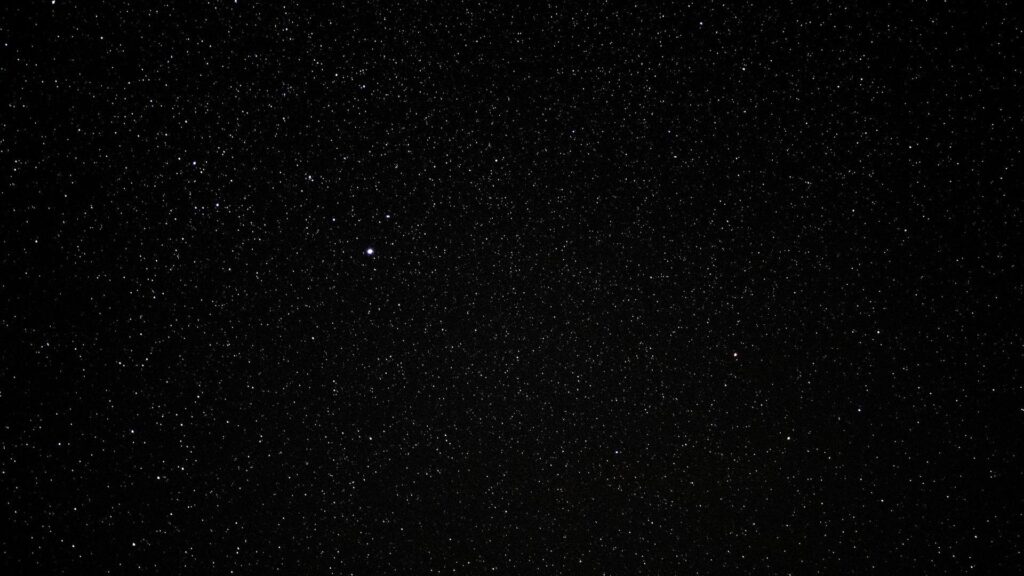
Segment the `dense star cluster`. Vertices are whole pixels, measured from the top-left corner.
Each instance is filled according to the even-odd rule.
[[[2,574],[1012,574],[1024,564],[1021,335],[1023,25],[1013,2],[526,3],[486,2],[103,2],[28,0],[0,6],[0,534]]]

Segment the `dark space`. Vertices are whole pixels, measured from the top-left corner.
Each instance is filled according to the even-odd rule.
[[[47,0],[4,3],[0,10],[0,163],[0,572],[7,574],[1013,574],[1024,565],[1022,338],[1022,21],[1011,2],[687,3],[319,2],[93,2]]]

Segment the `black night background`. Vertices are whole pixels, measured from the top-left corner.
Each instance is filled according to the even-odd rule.
[[[1024,565],[1022,346],[1022,21],[1011,2],[578,2],[108,2],[11,0],[0,7],[0,568],[2,574],[1014,574]]]

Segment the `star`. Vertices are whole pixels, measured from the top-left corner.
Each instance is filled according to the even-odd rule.
[[[368,247],[367,249],[366,247],[365,253],[366,255],[371,256],[375,253],[374,249],[372,247]]]

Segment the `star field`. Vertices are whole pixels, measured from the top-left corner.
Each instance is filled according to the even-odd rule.
[[[0,572],[7,574],[1013,574],[1024,565],[1022,505],[1021,283],[1022,23],[1011,2],[692,3],[310,2],[88,2],[55,0],[5,3],[0,9],[0,163]]]

